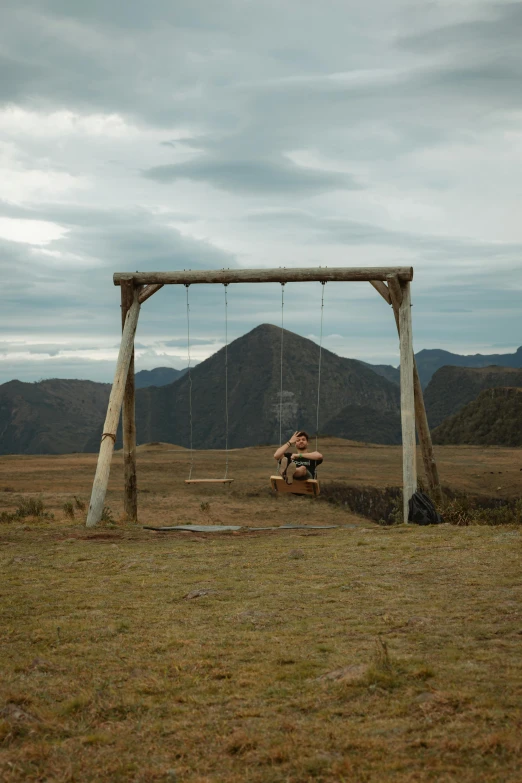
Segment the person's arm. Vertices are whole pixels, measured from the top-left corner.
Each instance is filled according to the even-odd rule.
[[[323,456],[320,452],[316,451],[312,451],[314,452],[303,452],[302,451],[301,456],[314,460],[323,460]]]
[[[292,447],[295,443],[297,431],[288,441],[278,448],[274,454],[274,459],[278,461],[282,458],[287,450]]]

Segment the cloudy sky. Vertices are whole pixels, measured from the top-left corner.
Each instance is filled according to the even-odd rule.
[[[57,377],[111,381],[120,332],[119,291],[111,282],[114,271],[275,267],[413,265],[414,349],[439,347],[462,353],[509,353],[522,343],[522,3],[483,0],[220,0],[9,0],[0,13],[0,261],[3,284],[0,345],[0,382]],[[325,292],[324,344],[336,353],[373,362],[398,363],[398,348],[391,311],[368,283],[327,284]],[[137,369],[186,365],[185,288],[165,287],[142,307],[137,339]],[[224,292],[221,286],[190,287],[192,361],[201,361],[222,346],[224,337]],[[280,323],[280,285],[229,287],[229,335],[231,340],[263,322]],[[321,284],[294,284],[285,287],[285,326],[298,333],[318,340]]]

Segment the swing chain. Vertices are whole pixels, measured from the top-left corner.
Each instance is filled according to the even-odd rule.
[[[192,479],[194,464],[193,434],[192,382],[191,370],[190,325],[189,283],[184,283],[186,290],[187,343],[187,372],[189,383],[189,417],[190,439],[190,465],[188,481]],[[228,304],[227,289],[228,283],[224,283],[225,295],[225,431],[226,429],[225,438],[226,462],[224,479],[228,478],[229,460],[228,440],[229,434],[228,386]]]
[[[283,354],[284,332],[284,288],[285,284],[283,281],[281,284],[281,330],[280,353],[280,385],[279,418],[279,445],[282,441],[282,419],[283,397]]]
[[[320,402],[321,367],[322,351],[323,327],[324,297],[325,286],[327,281],[321,281],[322,288],[321,303],[320,328],[319,356],[318,373],[317,401],[316,412],[316,425],[315,448],[316,452],[318,449],[319,418]]]
[[[228,478],[229,460],[228,444],[229,428],[228,392],[228,304],[227,291],[228,283],[224,283],[225,301],[225,441],[226,461],[224,478]]]
[[[193,429],[192,406],[192,388],[191,365],[190,340],[190,318],[189,295],[189,283],[185,283],[186,293],[187,332],[187,357],[188,367],[187,367],[189,383],[189,418],[190,440],[190,464],[188,480],[191,480],[194,465],[193,444]]]

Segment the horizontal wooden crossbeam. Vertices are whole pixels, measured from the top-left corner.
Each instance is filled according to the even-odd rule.
[[[162,272],[115,273],[113,277],[114,285],[118,286],[125,281],[131,281],[135,286],[175,284],[182,285],[213,283],[229,284],[234,283],[249,283],[276,282],[281,283],[296,282],[375,281],[385,281],[392,277],[404,282],[412,281],[413,277],[413,267],[317,267],[312,268],[240,269],[232,270],[228,269],[216,270],[190,270]]]

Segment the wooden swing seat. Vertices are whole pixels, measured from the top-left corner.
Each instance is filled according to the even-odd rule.
[[[320,488],[319,481],[315,479],[299,480],[294,480],[292,484],[288,484],[282,476],[278,475],[272,475],[270,478],[272,489],[277,492],[318,496],[320,493]]]
[[[185,480],[186,485],[187,484],[212,483],[224,483],[231,484],[235,479],[224,478],[222,479],[195,479]]]

